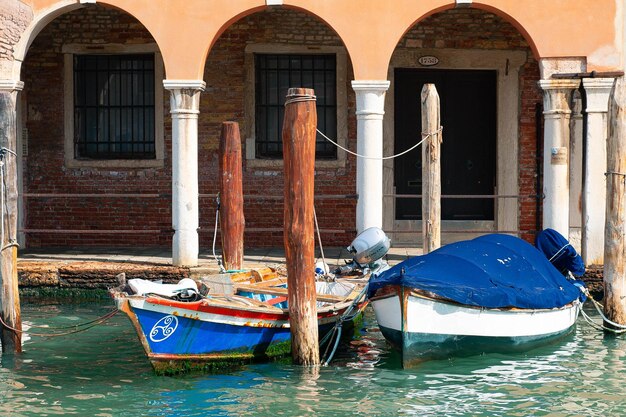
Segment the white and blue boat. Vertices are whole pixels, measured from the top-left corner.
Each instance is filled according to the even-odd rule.
[[[525,241],[509,235],[493,234],[444,246],[426,255],[409,259],[370,279],[368,295],[381,331],[387,340],[401,352],[403,367],[410,367],[426,360],[490,352],[507,352],[529,349],[564,335],[572,330],[585,298],[580,288],[581,282],[567,277],[560,271],[568,265],[578,274],[584,273],[583,262],[566,240],[553,231],[546,231],[537,239],[552,252],[546,255]]]

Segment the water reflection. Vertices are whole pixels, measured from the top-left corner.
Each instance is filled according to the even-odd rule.
[[[341,346],[331,366],[318,368],[305,368],[283,363],[274,363],[246,366],[222,375],[190,375],[175,377],[159,377],[154,375],[129,322],[123,317],[117,316],[107,324],[69,338],[45,339],[33,336],[24,344],[24,355],[2,357],[0,371],[0,415],[22,416],[67,414],[109,416],[383,416],[442,415],[454,416],[601,415],[626,415],[623,384],[626,367],[626,337],[607,338],[581,321],[576,332],[554,344],[527,352],[508,355],[492,354],[429,362],[410,370],[401,370],[399,355],[390,349],[374,323],[372,312],[368,310],[364,332],[359,339]],[[23,306],[22,313],[26,323],[57,325],[92,319],[109,310],[112,305],[105,303],[93,305],[63,306]]]

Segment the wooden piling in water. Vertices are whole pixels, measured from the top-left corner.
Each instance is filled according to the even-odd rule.
[[[422,218],[423,254],[429,253],[440,247],[441,224],[441,169],[440,164],[442,133],[440,129],[440,99],[434,84],[425,84],[421,92],[422,139],[428,135],[422,145]]]
[[[619,77],[615,82],[609,101],[609,120],[607,144],[606,206],[604,261],[604,307],[607,318],[612,321],[621,324],[626,324],[626,268],[624,254],[626,248],[625,235],[626,231],[625,227],[626,179],[626,92],[623,77]],[[612,327],[608,323],[604,323],[608,327]]]
[[[21,313],[18,287],[17,264],[17,245],[16,241],[17,223],[17,158],[15,153],[17,141],[15,99],[17,94],[0,90],[0,146],[9,150],[2,153],[2,160],[3,180],[0,184],[0,190],[3,194],[0,209],[3,221],[0,243],[0,275],[2,291],[0,298],[1,309],[0,315],[4,323],[17,331],[2,326],[0,333],[0,339],[3,353],[18,353],[22,352],[21,337]]]
[[[288,298],[293,361],[298,365],[319,365],[320,361],[319,355],[315,280],[314,273],[314,215],[313,211],[314,185],[315,143],[317,119],[315,97],[313,89],[289,88],[287,96],[282,134],[284,167],[284,240],[288,279]]]
[[[245,221],[243,207],[242,168],[242,157],[239,127],[238,122],[223,122],[220,140],[220,169],[221,221],[222,255],[226,270],[242,270],[244,251],[244,235]]]

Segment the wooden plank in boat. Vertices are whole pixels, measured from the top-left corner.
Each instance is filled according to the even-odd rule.
[[[261,287],[254,285],[237,285],[236,288],[237,290],[261,294],[266,294],[273,295],[284,296],[288,294],[287,288],[275,288]],[[316,301],[335,303],[345,301],[347,297],[343,296],[334,295],[326,294],[316,294]]]

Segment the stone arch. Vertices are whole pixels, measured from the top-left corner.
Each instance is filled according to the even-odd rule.
[[[14,59],[14,67],[13,72],[14,76],[19,77],[21,70],[21,65],[25,58],[32,43],[43,29],[49,24],[57,18],[67,13],[81,8],[88,7],[90,3],[77,2],[76,0],[62,0],[52,4],[51,6],[43,9],[35,13],[32,20],[23,33],[19,41],[15,46],[13,55]],[[138,20],[154,38],[158,42],[155,34],[140,17],[139,14],[121,7],[113,2],[106,2],[100,1],[97,3],[110,7],[116,8]],[[94,0],[93,4],[97,4]]]
[[[212,38],[210,42],[206,47],[202,62],[206,62],[211,50],[220,37],[235,23],[249,16],[267,9],[272,6],[260,6],[247,9],[230,18],[220,26]],[[341,41],[348,51],[348,60],[350,56],[350,53],[346,44],[341,35],[333,25],[329,21],[319,14],[309,8],[299,6],[285,5],[284,8],[304,13],[309,15],[318,20],[333,31]]]

